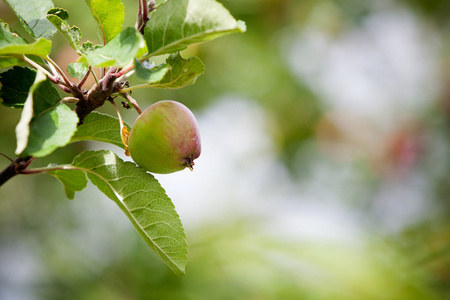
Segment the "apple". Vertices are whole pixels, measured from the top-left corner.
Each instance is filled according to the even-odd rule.
[[[133,160],[142,168],[152,173],[166,174],[182,170],[187,167],[192,170],[194,165],[194,160],[200,156],[201,150],[201,144],[198,125],[194,115],[186,106],[178,102],[170,100],[163,100],[153,104],[143,111],[136,120],[129,135],[128,142],[128,146],[129,152]]]

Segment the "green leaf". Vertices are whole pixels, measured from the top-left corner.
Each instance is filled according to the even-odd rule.
[[[194,84],[196,80],[200,75],[204,73],[205,69],[204,65],[200,59],[196,57],[191,57],[188,59],[183,59],[179,53],[176,53],[169,56],[166,62],[169,67],[169,71],[167,72],[162,80],[156,83],[150,84],[150,86],[154,88],[175,89],[183,87],[189,85]]]
[[[80,154],[74,159],[73,166],[81,170],[85,170],[91,182],[118,205],[129,219],[141,236],[160,258],[178,275],[184,275],[187,258],[187,246],[185,233],[178,215],[172,202],[158,182],[153,176],[131,162],[124,162],[111,151],[88,151]]]
[[[32,98],[33,108],[33,117],[37,117],[44,112],[56,106],[61,100],[61,96],[55,88],[53,83],[49,79],[45,77],[45,80],[39,83],[33,90],[32,95],[31,93]]]
[[[69,16],[68,12],[64,9],[60,8],[53,8],[48,11],[47,15],[47,19],[60,31],[69,43],[71,47],[75,50],[80,53],[81,52],[81,48],[79,44],[80,39],[82,35],[80,29],[75,26],[70,27],[68,22]]]
[[[8,24],[0,20],[0,48],[1,48],[8,45],[21,44],[26,44],[26,41],[25,41],[16,33],[11,32],[11,30]]]
[[[162,80],[169,70],[169,65],[165,63],[159,66],[145,66],[145,64],[140,62],[138,59],[135,59],[135,73],[138,78],[148,83],[154,83],[158,82]]]
[[[155,10],[146,26],[144,35],[149,53],[147,57],[168,53],[173,53],[181,50],[192,44],[207,41],[226,34],[245,31],[245,24],[241,21],[236,21],[226,9],[219,3],[214,0],[170,0],[160,6]]]
[[[106,44],[111,41],[115,36],[121,32],[124,20],[125,12],[124,6],[120,0],[85,0],[97,24],[98,33],[104,44]]]
[[[49,38],[56,32],[56,28],[46,19],[47,11],[54,6],[51,0],[30,0],[26,1],[22,0],[5,0],[9,5],[17,16],[26,30],[35,38]]]
[[[0,20],[0,67],[6,67],[14,65],[13,62],[22,62],[14,57],[9,56],[12,55],[21,55],[25,54],[29,55],[46,56],[50,53],[51,47],[51,41],[44,39],[40,39],[31,44],[27,44],[21,37],[11,31],[8,25]]]
[[[188,59],[183,59],[179,53],[176,53],[171,55],[167,58],[166,63],[156,67],[147,67],[142,63],[135,59],[135,71],[136,77],[148,83],[148,87],[170,89],[177,89],[195,83],[196,79],[205,71],[204,65],[198,57],[192,57]]]
[[[26,65],[26,63],[24,61],[14,57],[6,55],[7,56],[0,56],[0,69],[3,69],[8,68],[14,66],[22,65]]]
[[[21,154],[25,149],[28,143],[28,139],[30,134],[30,128],[29,126],[34,114],[33,107],[33,93],[39,88],[40,84],[46,80],[45,74],[40,71],[38,71],[35,78],[34,82],[30,88],[29,93],[25,102],[21,116],[20,120],[16,127],[17,144],[16,153],[17,155]]]
[[[2,100],[2,104],[9,107],[18,108],[23,108],[25,102],[28,96],[29,91],[31,86],[32,86],[36,76],[36,71],[33,69],[15,66],[13,68],[7,71],[0,74],[0,82],[1,86],[0,93],[0,97]]]
[[[67,69],[68,73],[71,77],[79,79],[83,78],[89,70],[89,66],[85,63],[69,63]]]
[[[0,47],[0,55],[35,55],[41,57],[45,57],[50,54],[52,41],[42,38],[33,43],[27,44],[15,44],[5,45],[2,47]]]
[[[47,174],[51,175],[57,178],[63,185],[65,190],[66,196],[70,199],[74,199],[75,193],[77,191],[82,191],[87,185],[88,181],[85,172],[81,170],[66,169],[62,170],[58,170],[48,171]]]
[[[0,20],[0,48],[8,45],[15,44],[26,44],[26,42],[16,33],[11,32],[10,28],[7,24]],[[0,69],[7,68],[12,66],[24,64],[24,62],[18,58],[7,55],[0,55]]]
[[[58,148],[67,145],[70,141],[77,128],[78,118],[75,112],[73,112],[66,104],[60,104],[55,107],[43,113],[37,117],[32,119],[30,123],[30,133],[26,149],[21,154],[21,156],[26,156],[43,157],[48,155]]]
[[[57,105],[61,99],[58,93],[54,88],[52,84],[41,71],[37,71],[36,77],[30,89],[22,111],[21,118],[16,128],[17,143],[16,154],[23,156],[31,155],[41,157],[49,154],[59,147],[66,145],[70,140],[75,131],[78,120],[77,116],[68,106],[61,104]]]
[[[85,55],[94,53],[95,50],[100,48],[103,47],[98,45],[94,46],[91,41],[86,41],[86,42],[82,44],[81,49],[82,47],[82,53],[85,54]]]
[[[83,124],[80,125],[72,138],[71,142],[92,140],[97,141],[109,143],[115,145],[119,147],[124,148],[121,138],[120,123],[119,119],[106,114],[98,113],[100,112],[92,112],[84,119]],[[131,127],[127,124],[125,124],[130,131]]]
[[[140,48],[140,44],[143,42],[142,35],[133,28],[130,27],[125,29],[105,46],[96,48],[90,48],[90,51],[80,58],[78,62],[86,62],[95,67],[106,67],[110,66],[123,67],[132,63],[136,55]]]

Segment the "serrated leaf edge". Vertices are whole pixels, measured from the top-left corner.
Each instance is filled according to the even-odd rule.
[[[119,194],[112,186],[107,179],[94,172],[89,169],[76,166],[72,166],[73,168],[87,172],[88,178],[92,181],[89,177],[89,173],[90,174],[97,177],[103,181],[109,187],[116,197],[118,201],[112,199],[121,209],[127,216],[133,224],[134,226],[139,228],[138,233],[143,237],[145,241],[150,240],[153,246],[154,246],[160,251],[158,252],[165,256],[167,260],[171,262],[169,266],[177,275],[181,276],[185,274],[185,269],[177,264],[160,248],[158,244],[153,241],[152,237],[146,234],[145,228],[141,226],[131,212],[131,210],[124,201],[124,197]],[[139,167],[135,163],[128,161],[124,161],[119,158],[113,151],[88,151],[84,152],[98,153],[102,152],[111,154],[115,156],[115,159],[119,159],[125,164],[130,164],[140,169],[144,172],[146,171]],[[78,162],[81,163],[86,160],[92,158],[90,156]],[[180,219],[179,214],[175,211],[176,214],[179,220]],[[162,187],[164,195],[168,196]],[[185,229],[182,227],[183,233]],[[185,255],[186,259],[188,257]]]

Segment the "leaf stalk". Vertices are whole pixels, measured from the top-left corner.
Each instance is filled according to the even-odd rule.
[[[125,97],[133,106],[135,108],[139,115],[142,114],[142,111],[137,102],[134,98],[132,98],[130,94],[126,92],[124,93],[122,93]]]

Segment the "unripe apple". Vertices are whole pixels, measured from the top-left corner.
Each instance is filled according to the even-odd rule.
[[[187,167],[192,170],[194,164],[194,160],[199,157],[201,150],[200,136],[197,122],[192,112],[184,105],[178,102],[169,100],[164,100],[153,104],[143,111],[136,120],[131,130],[128,140],[128,147],[130,155],[137,164],[144,169],[150,172],[163,174],[170,173],[182,170]]]

